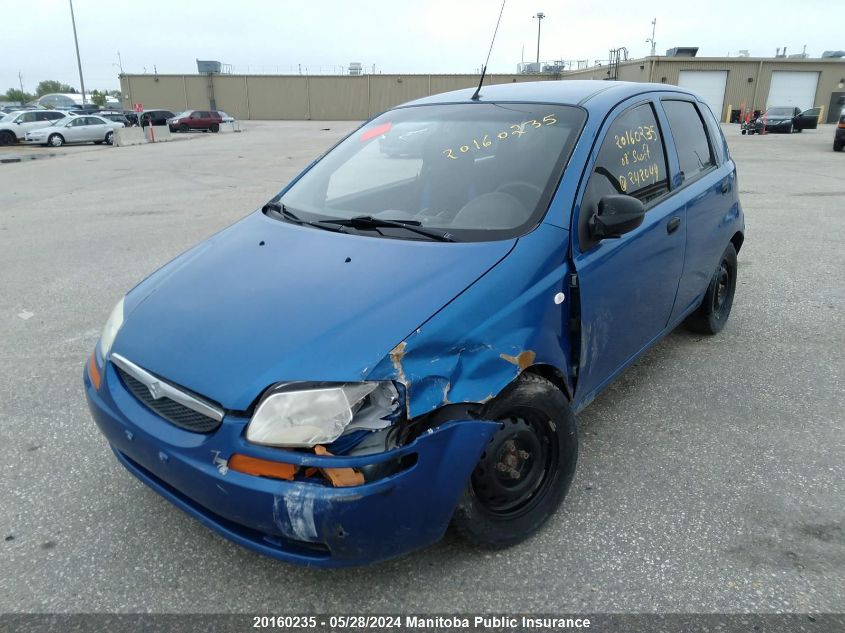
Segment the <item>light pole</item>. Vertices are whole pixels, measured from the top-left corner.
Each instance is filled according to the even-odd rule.
[[[83,108],[86,104],[86,100],[83,76],[77,36],[72,0],[69,0],[70,6],[73,30],[79,74],[82,96],[82,102]]]
[[[651,42],[651,57],[655,56],[656,50],[655,34],[656,24],[656,18],[654,18],[651,23],[652,25],[652,34],[650,39],[646,39],[646,42]]]
[[[532,18],[538,20],[538,27],[537,50],[537,54],[536,61],[539,65],[540,57],[540,43],[541,25],[542,19],[546,18],[545,13],[539,12]]]

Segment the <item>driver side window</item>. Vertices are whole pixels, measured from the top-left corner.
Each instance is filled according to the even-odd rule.
[[[599,200],[606,195],[629,195],[642,201],[647,210],[650,203],[668,191],[668,172],[662,135],[651,103],[646,103],[632,107],[619,115],[609,128],[599,152],[580,207],[578,232],[581,251],[588,250],[594,243],[588,232],[588,220],[596,213]]]

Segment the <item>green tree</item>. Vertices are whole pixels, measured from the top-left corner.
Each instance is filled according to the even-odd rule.
[[[15,88],[10,88],[3,97],[5,101],[16,102],[23,104],[31,100],[33,96],[27,93]]]
[[[101,108],[105,106],[106,102],[106,94],[101,93],[97,90],[93,90],[90,96],[90,101],[95,105]]]
[[[77,93],[76,89],[68,85],[55,80],[44,80],[39,82],[36,89],[36,95],[40,97],[46,94],[55,93]]]

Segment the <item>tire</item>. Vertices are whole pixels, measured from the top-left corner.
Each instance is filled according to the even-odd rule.
[[[183,123],[179,125],[179,131],[184,133],[189,131],[189,129],[190,129],[188,125],[184,123]]]
[[[13,145],[17,143],[17,137],[13,132],[9,131],[0,132],[0,146]]]
[[[794,125],[791,123],[790,123],[786,131],[786,134],[792,134],[794,129]]]
[[[843,151],[843,148],[845,148],[845,142],[841,141],[834,141],[833,146],[833,150],[839,152]]]
[[[528,372],[522,374],[495,399],[486,405],[481,415],[484,419],[500,420],[503,424],[488,444],[458,502],[452,521],[454,528],[472,545],[493,549],[507,547],[522,541],[541,527],[557,510],[567,493],[575,472],[578,448],[577,426],[567,399],[559,389],[542,377]]]
[[[53,147],[61,147],[65,142],[64,138],[59,134],[51,134],[48,139],[48,144]]]
[[[733,244],[729,243],[721,257],[719,263],[708,286],[701,304],[685,321],[686,327],[692,331],[697,333],[714,335],[721,331],[726,323],[731,311],[736,287],[737,271],[737,254]]]
[[[209,128],[212,133],[218,133],[220,128],[219,129],[219,124],[215,123],[212,123]]]
[[[114,133],[112,132],[108,132],[104,138],[104,142],[109,145],[113,144],[114,137]]]

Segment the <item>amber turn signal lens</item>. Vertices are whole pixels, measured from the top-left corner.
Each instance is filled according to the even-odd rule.
[[[297,466],[293,464],[276,462],[247,456],[236,454],[228,459],[228,469],[250,475],[279,479],[292,480],[297,471]]]
[[[100,387],[101,377],[96,361],[94,352],[91,354],[88,365],[88,372],[92,383],[96,390],[99,390]]]

